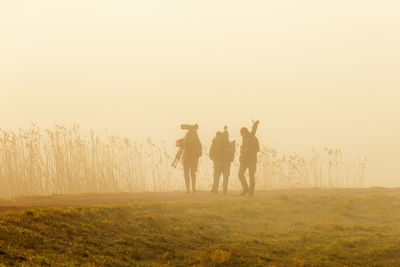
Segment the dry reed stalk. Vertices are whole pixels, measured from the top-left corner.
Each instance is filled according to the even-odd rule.
[[[62,194],[90,192],[149,191],[170,191],[183,189],[182,168],[174,169],[170,167],[173,151],[168,151],[165,141],[157,145],[150,139],[139,143],[114,135],[107,138],[101,138],[92,130],[87,134],[81,134],[78,124],[68,128],[62,125],[56,125],[54,129],[41,130],[35,125],[28,129],[21,129],[16,133],[10,131],[0,130],[0,197],[12,197],[26,195],[39,195]],[[321,153],[313,149],[313,157],[309,161],[294,154],[288,156],[273,149],[263,147],[259,156],[257,175],[257,189],[297,188],[318,187],[324,188],[341,187],[360,187],[364,186],[366,158],[353,163],[344,161],[341,150],[326,149]],[[213,166],[206,153],[200,160],[199,188],[208,189],[212,181]],[[236,148],[236,159],[232,165],[229,189],[240,189],[240,184],[236,176],[239,165],[237,160],[239,147]]]

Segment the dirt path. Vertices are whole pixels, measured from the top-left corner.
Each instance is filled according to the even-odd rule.
[[[35,197],[23,197],[6,200],[0,200],[0,212],[15,211],[29,209],[51,208],[58,207],[77,207],[103,205],[111,205],[126,204],[140,202],[161,202],[170,201],[207,200],[220,199],[226,197],[221,194],[215,195],[208,192],[200,192],[187,194],[182,192],[147,192],[145,193],[100,193],[69,195],[62,195]],[[255,193],[256,197],[265,196],[265,197],[277,195],[306,194],[342,195],[353,194],[374,194],[389,193],[400,194],[400,189],[368,188],[370,189],[333,189],[329,190],[319,189],[304,189],[282,190],[260,191]],[[228,197],[239,197],[239,191],[228,193]]]

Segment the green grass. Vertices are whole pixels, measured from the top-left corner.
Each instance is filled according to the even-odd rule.
[[[220,197],[207,200],[191,200],[175,202],[137,203],[114,206],[70,208],[55,208],[20,211],[0,214],[0,262],[5,265],[92,266],[169,266],[173,265],[180,266],[196,265],[201,266],[344,266],[400,266],[400,194],[396,191],[387,191],[359,193],[317,190],[274,193],[259,193],[254,197]]]

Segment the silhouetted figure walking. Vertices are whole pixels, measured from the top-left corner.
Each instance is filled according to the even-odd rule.
[[[240,131],[242,138],[242,144],[240,152],[240,159],[239,157],[240,162],[239,173],[238,172],[240,182],[241,182],[243,190],[241,195],[250,194],[248,195],[253,195],[255,187],[255,176],[257,160],[257,154],[260,149],[258,140],[255,136],[259,121],[256,121],[253,125],[251,133],[247,128],[243,127]],[[245,172],[248,168],[249,172],[249,186],[247,183],[245,176]]]
[[[181,153],[184,173],[185,182],[187,191],[189,194],[190,188],[190,183],[192,186],[192,191],[196,193],[196,173],[198,168],[198,164],[199,158],[202,154],[202,146],[197,133],[198,125],[195,125],[181,125],[181,128],[188,130],[184,138],[180,139],[176,142],[176,146],[180,147],[178,154],[177,154],[178,161]],[[175,164],[175,160],[173,164]]]
[[[214,163],[214,174],[213,176],[214,180],[211,192],[216,193],[218,192],[219,182],[221,174],[223,175],[223,190],[224,194],[227,194],[231,163],[234,159],[235,147],[235,141],[231,142],[229,140],[229,134],[227,130],[227,126],[225,126],[223,134],[218,131],[215,138],[213,139],[209,154],[210,158]]]

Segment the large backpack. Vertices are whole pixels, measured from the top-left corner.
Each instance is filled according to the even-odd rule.
[[[235,141],[231,141],[233,142],[230,142],[226,145],[225,149],[225,153],[227,160],[228,158],[230,162],[233,162],[235,155],[236,146]]]

